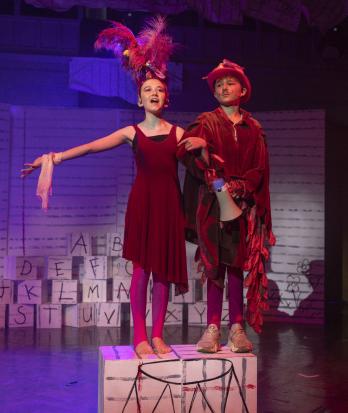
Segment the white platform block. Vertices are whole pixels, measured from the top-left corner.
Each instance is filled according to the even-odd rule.
[[[1,329],[5,328],[6,320],[6,304],[0,304],[0,329]]]
[[[107,302],[107,280],[97,280],[85,279],[81,281],[82,287],[82,302],[96,303]]]
[[[46,280],[28,280],[24,281],[18,282],[17,289],[17,304],[41,304],[47,302],[48,298],[48,286]]]
[[[46,259],[46,270],[47,278],[50,279],[55,280],[72,279],[72,256],[48,256]]]
[[[68,247],[69,255],[74,256],[85,256],[92,255],[92,248],[91,235],[88,233],[72,233],[68,238]]]
[[[83,279],[98,279],[102,280],[108,278],[108,256],[84,256],[84,270]]]
[[[54,279],[52,282],[52,293],[51,302],[54,304],[76,304],[78,301],[78,280],[63,280],[59,281]]]
[[[99,370],[98,413],[108,413],[121,412],[132,389],[133,383],[138,371],[138,366],[143,362],[155,362],[161,360],[177,360],[178,358],[173,352],[162,356],[161,358],[155,354],[146,356],[141,359],[134,353],[133,346],[115,346],[113,347],[99,347]],[[144,413],[152,412],[159,396],[158,383],[143,376],[137,384],[138,395],[141,405],[141,412]],[[160,372],[161,377],[176,376],[180,376],[180,368],[179,364],[175,367],[162,365]],[[165,394],[157,411],[162,412],[171,411],[170,393]],[[124,412],[129,413],[137,412],[137,405],[134,390]],[[173,394],[174,398],[176,411],[179,411],[181,402],[180,394],[177,389]]]
[[[151,363],[141,366],[141,369],[156,378],[177,383],[169,385],[172,392],[175,412],[185,413],[189,411],[196,384],[185,384],[189,382],[199,382],[206,397],[214,412],[222,412],[223,401],[227,398],[225,413],[242,413],[246,411],[239,393],[239,387],[233,375],[229,386],[229,374],[204,383],[204,379],[217,377],[228,370],[232,363],[246,404],[250,413],[257,413],[257,357],[252,354],[239,354],[233,353],[226,347],[216,354],[207,354],[197,353],[194,345],[172,345],[173,352],[163,357],[164,363],[155,363],[160,360],[155,355],[147,356],[146,359],[141,360],[134,354],[132,346],[100,347],[99,352],[99,408],[98,413],[106,413],[121,412],[129,400],[124,412],[137,412],[137,406],[136,395],[132,386],[136,377],[139,363]],[[149,377],[142,373],[137,379],[138,400],[140,404],[142,413],[152,412],[158,400],[160,399],[156,412],[173,412],[169,388],[165,389],[166,383]],[[192,408],[192,412],[198,413],[211,411],[198,390]],[[161,393],[165,390],[162,399]]]
[[[9,328],[24,327],[34,327],[34,305],[11,304],[9,304],[9,317],[8,324]]]
[[[90,303],[78,303],[80,304],[68,305],[63,306],[63,324],[67,326],[76,327],[86,327],[95,325],[95,311],[94,304]]]
[[[113,289],[112,300],[113,302],[128,303],[130,302],[130,291],[131,279],[129,276],[128,278],[122,277],[114,277],[113,280]]]
[[[7,279],[0,279],[0,304],[12,304],[14,301],[14,281]]]
[[[95,304],[95,308],[96,324],[99,327],[120,327],[121,323],[121,303],[98,303],[100,304]]]
[[[44,264],[44,257],[14,256],[6,256],[4,263],[4,278],[8,279],[17,280],[22,280],[35,279],[39,278],[39,270]]]
[[[223,347],[222,350],[214,354],[205,354],[197,352],[195,345],[173,345],[172,347],[176,354],[183,360],[200,358],[201,360],[214,359],[224,359],[232,361],[246,404],[250,413],[257,413],[257,357],[251,353],[241,354],[231,352],[228,347]],[[221,364],[197,362],[189,362],[183,374],[183,380],[188,382],[200,377],[212,377],[221,374]],[[223,378],[205,383],[202,387],[209,402],[211,402],[214,412],[220,412],[221,406],[221,397],[217,397],[217,393],[223,392],[227,393],[227,381],[228,375]],[[226,412],[241,413],[245,412],[239,392],[239,386],[233,376],[229,390],[226,408]],[[201,394],[197,393],[198,400],[195,400],[195,404],[198,408],[192,411],[209,411]],[[183,395],[185,409],[181,411],[188,411],[192,396],[192,392],[184,390]],[[223,368],[228,369],[227,362]],[[217,392],[218,388],[221,391]]]
[[[36,320],[36,326],[38,329],[49,328],[62,328],[62,305],[58,304],[43,304],[37,305]]]

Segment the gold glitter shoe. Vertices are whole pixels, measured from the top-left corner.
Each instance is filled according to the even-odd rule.
[[[142,341],[136,346],[134,350],[137,355],[139,356],[151,354],[154,354],[154,352],[152,348],[148,342],[146,341]]]
[[[198,342],[196,346],[197,351],[205,353],[214,353],[220,350],[220,332],[216,325],[214,324],[210,324],[204,332],[201,338]]]
[[[162,338],[158,337],[154,337],[153,339],[152,337],[152,344],[154,352],[158,354],[166,354],[171,352],[172,351],[171,347],[170,347],[164,342]]]
[[[251,343],[246,334],[244,328],[239,324],[236,325],[231,327],[228,338],[228,341],[227,346],[230,347],[231,351],[237,353],[247,353],[252,351],[253,347],[252,343]]]

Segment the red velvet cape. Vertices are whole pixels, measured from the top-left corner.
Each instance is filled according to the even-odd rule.
[[[275,241],[272,231],[269,186],[269,161],[265,135],[260,124],[247,112],[242,110],[242,120],[234,125],[220,107],[212,112],[203,113],[188,127],[182,139],[192,136],[198,136],[204,138],[207,142],[210,159],[217,155],[224,160],[223,169],[219,170],[218,175],[222,176],[228,184],[230,192],[234,194],[236,200],[243,209],[243,214],[240,220],[240,240],[237,255],[231,265],[239,267],[248,272],[244,284],[248,287],[247,298],[247,319],[249,323],[257,332],[261,332],[262,320],[262,310],[267,309],[267,278],[264,267],[265,261],[269,258],[268,244],[274,245]],[[184,202],[186,221],[186,239],[199,245],[198,257],[203,265],[205,276],[213,280],[222,287],[222,281],[218,277],[219,256],[218,233],[220,224],[219,219],[219,208],[215,194],[210,189],[206,182],[207,168],[200,158],[200,149],[196,153],[188,152],[181,144],[177,155],[187,168],[184,187]],[[208,168],[215,169],[212,161]]]

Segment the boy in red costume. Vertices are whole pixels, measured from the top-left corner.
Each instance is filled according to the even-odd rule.
[[[230,330],[227,345],[235,352],[250,352],[253,346],[247,337],[243,327],[243,271],[248,271],[244,284],[248,289],[246,318],[255,331],[260,332],[262,324],[262,310],[267,309],[267,279],[264,268],[264,264],[269,254],[266,244],[274,244],[275,240],[271,228],[271,216],[269,190],[269,163],[265,136],[261,126],[249,113],[240,108],[240,104],[247,102],[251,94],[251,84],[242,67],[225,59],[205,77],[220,106],[213,111],[201,114],[188,128],[180,144],[178,156],[187,168],[184,189],[185,209],[187,224],[186,239],[198,244],[197,256],[204,269],[203,278],[207,280],[207,328],[197,344],[197,350],[204,352],[217,352],[220,347],[220,330],[224,283],[226,271],[228,276],[228,290]],[[228,190],[234,200],[243,212],[240,217],[232,221],[221,223],[220,218],[220,208],[214,191]],[[215,187],[216,177],[224,184],[219,188]]]

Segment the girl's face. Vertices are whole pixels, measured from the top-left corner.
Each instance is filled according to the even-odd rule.
[[[167,88],[164,83],[157,79],[148,79],[143,83],[141,87],[139,96],[138,105],[144,107],[145,111],[156,114],[162,111],[167,101]]]
[[[220,105],[227,106],[234,105],[238,105],[241,97],[245,95],[246,89],[242,86],[240,82],[237,78],[231,76],[227,76],[219,79],[215,82],[215,91],[214,96],[218,101]]]

